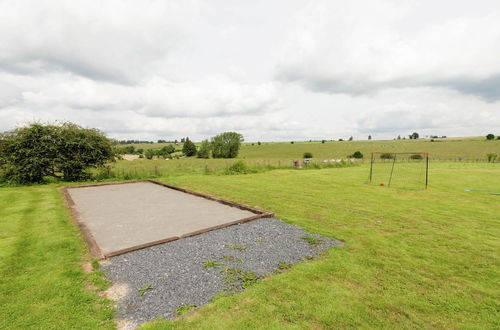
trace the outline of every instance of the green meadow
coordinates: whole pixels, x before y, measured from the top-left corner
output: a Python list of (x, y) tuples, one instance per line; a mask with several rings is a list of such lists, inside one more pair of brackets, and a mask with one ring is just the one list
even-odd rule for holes
[(433, 142), (429, 139), (408, 140), (358, 141), (326, 141), (325, 143), (317, 142), (295, 142), (292, 144), (288, 142), (256, 144), (245, 144), (242, 149), (239, 157), (251, 159), (260, 158), (268, 159), (273, 158), (279, 159), (296, 158), (301, 158), (304, 152), (311, 152), (315, 158), (327, 159), (332, 158), (344, 158), (358, 150), (362, 152), (365, 158), (369, 158), (371, 152), (428, 152), (431, 159), (438, 160), (471, 160), (486, 159), (486, 153), (495, 153), (500, 154), (500, 140), (488, 141), (484, 139), (435, 139)]
[[(500, 328), (500, 322), (500, 194), (500, 163), (472, 162), (431, 162), (429, 190), (409, 184), (420, 180), (422, 162), (401, 164), (392, 187), (366, 183), (369, 170), (368, 163), (336, 168), (290, 169), (276, 162), (301, 158), (303, 151), (313, 152), (314, 157), (327, 159), (345, 156), (357, 150), (367, 154), (372, 151), (427, 151), (451, 159), (462, 157), (484, 159), (487, 152), (499, 153), (500, 141), (473, 140), (437, 142), (404, 140), (400, 141), (365, 141), (337, 142), (244, 144), (240, 157), (253, 166), (267, 166), (266, 170), (248, 174), (224, 175), (214, 170), (228, 167), (235, 160), (206, 160), (198, 159), (121, 161), (113, 165), (131, 171), (133, 167), (164, 182), (276, 212), (277, 217), (315, 233), (342, 240), (346, 245), (333, 248), (318, 259), (295, 265), (284, 273), (273, 275), (253, 285), (241, 293), (218, 296), (210, 303), (175, 321), (156, 321), (143, 326), (147, 329), (189, 329), (312, 328)], [(81, 329), (114, 328), (112, 303), (100, 295), (107, 284), (97, 267), (87, 273), (81, 264), (90, 261), (86, 247), (71, 219), (58, 188), (62, 183), (0, 189), (0, 328), (77, 328)], [(162, 164), (166, 169), (154, 169)]]

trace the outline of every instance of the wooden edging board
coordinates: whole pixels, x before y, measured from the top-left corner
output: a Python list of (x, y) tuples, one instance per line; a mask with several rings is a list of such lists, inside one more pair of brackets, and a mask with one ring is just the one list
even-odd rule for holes
[[(79, 226), (84, 238), (88, 245), (92, 257), (99, 259), (107, 258), (133, 251), (142, 249), (156, 245), (165, 243), (188, 237), (194, 236), (218, 229), (259, 219), (273, 217), (275, 213), (268, 211), (262, 210), (212, 196), (205, 194), (174, 186), (157, 181), (148, 179), (149, 180), (138, 180), (123, 182), (117, 182), (90, 184), (84, 185), (68, 186), (60, 188), (65, 198), (67, 205), (71, 211), (75, 224)], [(226, 205), (255, 213), (255, 215), (250, 217), (245, 218), (219, 225), (206, 228), (179, 236), (170, 237), (163, 239), (143, 244), (120, 250), (104, 254), (99, 247), (93, 235), (82, 217), (77, 210), (75, 204), (68, 191), (68, 189), (103, 186), (104, 185), (114, 185), (134, 183), (145, 182), (156, 184), (171, 189), (220, 203)]]

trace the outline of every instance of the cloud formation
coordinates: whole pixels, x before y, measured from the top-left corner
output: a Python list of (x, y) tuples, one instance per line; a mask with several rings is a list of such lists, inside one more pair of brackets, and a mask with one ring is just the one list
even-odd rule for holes
[[(334, 2), (328, 1), (312, 3), (295, 17), (295, 29), (283, 51), (275, 76), (282, 81), (299, 82), (311, 90), (325, 93), (370, 94), (384, 89), (429, 86), (445, 87), (479, 96), (489, 101), (500, 100), (500, 90), (498, 83), (500, 75), (500, 28), (500, 15), (498, 5), (493, 5), (497, 11), (474, 14), (464, 8), (459, 16), (442, 16), (440, 20), (429, 20), (434, 2), (425, 1), (413, 2), (365, 1)], [(480, 2), (469, 3), (469, 7), (480, 6)]]
[(33, 121), (70, 120), (89, 127), (98, 127), (114, 138), (172, 139), (184, 136), (201, 139), (226, 130), (238, 130), (249, 140), (292, 140), (348, 137), (365, 138), (369, 133), (378, 138), (389, 138), (415, 130), (440, 135), (480, 135), (500, 128), (500, 6), (496, 1), (480, 0), (470, 3), (447, 0), (436, 2), (427, 1), (357, 0), (346, 2), (294, 0), (262, 1), (238, 1), (216, 0), (212, 2), (167, 0), (111, 0), (100, 3), (84, 1), (57, 1), (0, 0), (0, 132)]

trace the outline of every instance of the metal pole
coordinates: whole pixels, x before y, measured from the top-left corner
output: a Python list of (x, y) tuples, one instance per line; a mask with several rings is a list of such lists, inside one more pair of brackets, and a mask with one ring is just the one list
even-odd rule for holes
[(394, 157), (392, 166), (389, 180), (388, 184), (388, 188), (390, 186), (392, 179), (393, 172), (396, 160), (397, 155), (395, 154), (394, 153)]
[(374, 154), (372, 151), (371, 156), (370, 172), (369, 177), (369, 183), (372, 183), (372, 171), (374, 159)]
[(427, 153), (426, 158), (426, 177), (425, 188), (427, 191), (428, 187), (428, 177), (429, 161), (429, 156)]

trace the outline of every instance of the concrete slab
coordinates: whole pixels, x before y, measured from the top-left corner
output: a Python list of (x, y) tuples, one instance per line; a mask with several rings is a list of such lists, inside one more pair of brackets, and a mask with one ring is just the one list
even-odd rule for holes
[(66, 188), (66, 195), (95, 257), (107, 257), (185, 237), (234, 224), (272, 215), (243, 206), (192, 192), (187, 193), (182, 191), (170, 188), (155, 182), (154, 181)]

